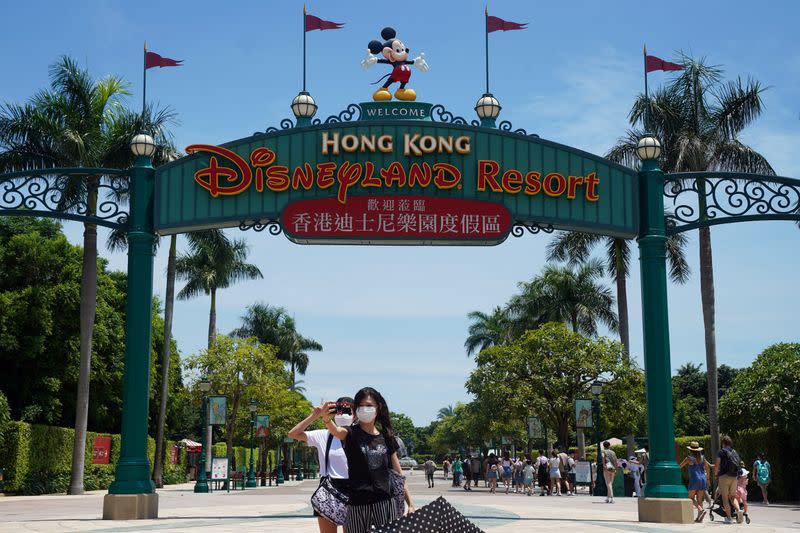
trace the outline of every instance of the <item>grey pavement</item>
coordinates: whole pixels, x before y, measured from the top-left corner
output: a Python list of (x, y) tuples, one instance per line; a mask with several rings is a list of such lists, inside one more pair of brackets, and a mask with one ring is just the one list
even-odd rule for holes
[[(54, 495), (23, 497), (0, 497), (0, 532), (128, 532), (157, 531), (162, 533), (195, 531), (234, 532), (255, 529), (271, 532), (312, 533), (317, 531), (316, 519), (312, 517), (309, 500), (318, 483), (315, 479), (301, 482), (288, 482), (280, 487), (267, 487), (237, 491), (194, 494), (192, 484), (171, 486), (159, 491), (159, 518), (155, 520), (123, 521), (105, 521), (101, 519), (103, 490), (79, 496)], [(618, 498), (612, 506), (586, 493), (571, 497), (545, 497), (498, 493), (491, 495), (482, 483), (471, 493), (452, 486), (437, 473), (435, 488), (429, 490), (421, 471), (409, 476), (411, 492), (418, 507), (442, 495), (462, 513), (487, 532), (550, 532), (564, 530), (586, 532), (675, 532), (708, 531), (722, 528), (727, 531), (775, 532), (800, 530), (800, 505), (751, 505), (749, 514), (752, 520), (750, 525), (723, 525), (721, 519), (690, 525), (649, 524), (637, 522), (636, 501), (631, 498)]]

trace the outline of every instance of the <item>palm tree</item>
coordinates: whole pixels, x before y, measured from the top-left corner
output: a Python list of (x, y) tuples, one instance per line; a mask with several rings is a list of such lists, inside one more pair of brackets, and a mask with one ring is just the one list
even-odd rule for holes
[(177, 295), (179, 300), (186, 300), (197, 296), (202, 293), (211, 296), (208, 332), (208, 347), (210, 348), (216, 336), (216, 295), (218, 290), (227, 288), (237, 282), (252, 279), (262, 279), (263, 275), (257, 266), (246, 262), (248, 250), (245, 240), (229, 240), (222, 230), (212, 229), (187, 234), (190, 252), (177, 257), (175, 266), (177, 278), (187, 282)]
[[(612, 275), (616, 285), (617, 313), (619, 319), (619, 331), (620, 339), (626, 351), (630, 352), (627, 292), (626, 281), (630, 273), (631, 241), (607, 236), (575, 232), (561, 232), (547, 245), (547, 260), (567, 262), (571, 266), (579, 265), (587, 262), (593, 249), (602, 244), (605, 254), (603, 261), (606, 271)], [(667, 257), (670, 267), (670, 277), (674, 282), (682, 284), (689, 279), (690, 270), (683, 251), (688, 240), (684, 234), (670, 236), (667, 243)]]
[(509, 320), (507, 315), (503, 309), (497, 306), (490, 315), (479, 311), (472, 311), (467, 315), (472, 321), (468, 329), (469, 334), (464, 344), (468, 357), (490, 346), (501, 344), (508, 338), (509, 330)]
[[(646, 129), (660, 138), (664, 148), (660, 167), (667, 172), (708, 171), (750, 172), (773, 175), (774, 171), (764, 156), (740, 141), (739, 134), (761, 114), (763, 107), (761, 95), (765, 89), (756, 79), (723, 81), (721, 69), (682, 54), (678, 61), (686, 67), (670, 84), (656, 91), (649, 100), (640, 94), (628, 116), (632, 128), (609, 153), (608, 158), (632, 166), (638, 163), (634, 146)], [(716, 453), (719, 441), (717, 367), (715, 331), (715, 301), (710, 227), (699, 228), (700, 283), (705, 337), (709, 413), (712, 454)], [(699, 197), (699, 212), (705, 217), (705, 196), (701, 193)], [(701, 179), (699, 184), (701, 192), (705, 185)]]
[[(629, 240), (600, 235), (575, 232), (560, 232), (547, 246), (547, 259), (567, 262), (571, 266), (585, 263), (596, 246), (603, 245), (605, 253), (604, 266), (615, 280), (617, 301), (617, 314), (619, 318), (619, 335), (626, 352), (630, 353), (627, 290), (626, 283), (630, 268), (631, 244)], [(667, 244), (667, 257), (670, 267), (670, 278), (677, 283), (686, 283), (690, 272), (684, 254), (687, 237), (682, 233), (669, 237)], [(632, 455), (634, 448), (634, 435), (630, 433), (627, 437), (627, 456)]]
[(574, 269), (550, 264), (543, 269), (542, 273), (529, 282), (520, 282), (521, 293), (513, 297), (506, 307), (512, 322), (512, 329), (517, 335), (528, 329), (533, 329), (546, 322), (563, 322), (575, 332), (590, 336), (596, 336), (598, 323), (602, 324), (615, 331), (618, 329), (618, 320), (613, 310), (614, 300), (611, 290), (598, 282), (605, 272), (600, 260), (592, 259)]
[(455, 415), (454, 407), (452, 405), (448, 405), (448, 406), (440, 408), (437, 414), (437, 419), (441, 420), (442, 419)]
[(292, 378), (290, 390), (299, 391), (298, 385), (303, 381), (296, 380), (296, 374), (305, 375), (310, 361), (309, 351), (323, 351), (322, 345), (316, 341), (298, 333), (295, 320), (282, 308), (263, 303), (256, 303), (248, 307), (245, 315), (241, 317), (242, 326), (233, 331), (231, 335), (242, 338), (253, 336), (260, 342), (264, 344), (270, 344), (278, 348), (277, 358), (289, 364)]
[[(128, 144), (135, 133), (146, 132), (154, 136), (159, 145), (170, 144), (165, 128), (174, 118), (170, 111), (136, 114), (124, 109), (123, 100), (129, 94), (128, 85), (121, 77), (110, 76), (97, 81), (71, 57), (63, 56), (49, 67), (50, 88), (39, 91), (25, 104), (5, 104), (0, 111), (0, 171), (22, 168), (82, 167), (99, 168), (129, 168), (134, 159)], [(84, 227), (80, 306), (80, 357), (77, 392), (74, 447), (69, 494), (83, 494), (83, 479), (89, 397), (92, 339), (96, 307), (97, 279), (97, 224), (85, 222)], [(98, 199), (97, 186), (108, 179), (105, 175), (94, 175), (82, 180), (69, 180), (63, 192), (60, 206), (86, 205), (88, 217), (96, 213)]]

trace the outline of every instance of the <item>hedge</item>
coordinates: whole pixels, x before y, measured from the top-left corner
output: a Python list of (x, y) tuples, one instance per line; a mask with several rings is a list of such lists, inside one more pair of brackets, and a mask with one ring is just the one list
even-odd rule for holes
[[(6, 429), (4, 446), (0, 450), (0, 465), (5, 471), (4, 491), (28, 494), (39, 494), (59, 492), (66, 492), (69, 484), (74, 440), (74, 429), (40, 425), (33, 425), (18, 421), (11, 421)], [(87, 432), (85, 457), (84, 480), (84, 490), (94, 490), (107, 489), (113, 480), (115, 464), (119, 460), (121, 436), (91, 432)], [(95, 465), (91, 464), (93, 443), (96, 436), (108, 436), (112, 438), (110, 465)], [(148, 437), (148, 457), (152, 463), (155, 453), (155, 441)]]

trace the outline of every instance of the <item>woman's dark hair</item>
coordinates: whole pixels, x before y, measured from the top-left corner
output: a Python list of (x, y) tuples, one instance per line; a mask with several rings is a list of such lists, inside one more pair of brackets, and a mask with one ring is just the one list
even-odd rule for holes
[(510, 460), (510, 452), (507, 450), (506, 450), (503, 455), (503, 458), (508, 460), (509, 458)]
[(765, 458), (765, 453), (763, 452), (759, 452), (758, 454), (758, 458), (763, 461)]
[(538, 452), (540, 455), (544, 455), (544, 451), (541, 449), (539, 449)]
[(379, 431), (387, 438), (391, 439), (396, 437), (392, 424), (388, 406), (382, 395), (376, 390), (370, 387), (364, 387), (357, 392), (355, 396), (353, 404), (356, 410), (363, 399), (370, 397), (377, 403), (377, 409), (376, 422), (379, 427)]

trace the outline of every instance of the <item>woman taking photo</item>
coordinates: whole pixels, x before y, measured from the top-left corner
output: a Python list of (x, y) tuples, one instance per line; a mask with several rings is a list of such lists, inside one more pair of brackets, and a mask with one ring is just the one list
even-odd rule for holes
[[(324, 404), (315, 408), (310, 415), (295, 426), (287, 435), (291, 438), (305, 442), (317, 449), (321, 478), (327, 477), (332, 487), (345, 495), (349, 494), (348, 471), (347, 459), (341, 441), (335, 438), (327, 429), (306, 431), (306, 428), (323, 415), (326, 406)], [(344, 525), (343, 515), (346, 511), (344, 503), (328, 498), (324, 509), (320, 511), (314, 508), (314, 514), (318, 519), (319, 533), (336, 533), (338, 525)], [(353, 399), (349, 397), (342, 397), (335, 403), (336, 411), (334, 419), (337, 426), (347, 427), (351, 425), (353, 420), (352, 411)], [(312, 507), (315, 502), (312, 496)], [(320, 479), (322, 487), (324, 479)]]
[[(326, 402), (321, 416), (329, 432), (342, 442), (347, 460), (350, 490), (345, 529), (346, 533), (367, 533), (371, 527), (379, 527), (401, 517), (393, 499), (390, 469), (402, 477), (402, 472), (397, 454), (397, 444), (387, 405), (380, 393), (374, 389), (367, 387), (358, 391), (354, 398), (355, 414), (355, 424), (345, 427), (337, 426), (333, 420), (335, 402)], [(409, 512), (415, 511), (408, 488), (404, 486), (403, 493)]]

